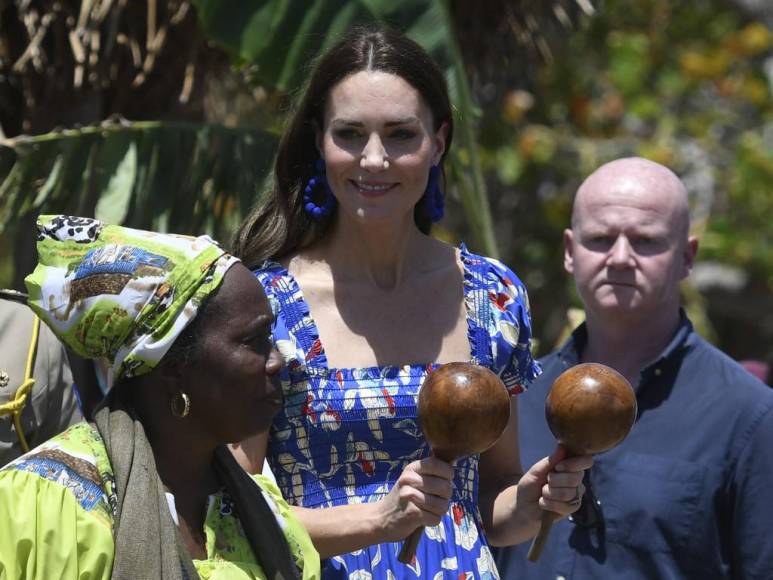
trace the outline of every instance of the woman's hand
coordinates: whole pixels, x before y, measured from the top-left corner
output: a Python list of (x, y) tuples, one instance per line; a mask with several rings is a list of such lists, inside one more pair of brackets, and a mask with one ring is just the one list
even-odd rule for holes
[(585, 471), (593, 465), (593, 456), (586, 455), (567, 458), (566, 449), (560, 444), (552, 455), (537, 462), (522, 477), (518, 485), (518, 505), (529, 512), (529, 516), (537, 520), (541, 519), (542, 510), (552, 511), (563, 517), (570, 515), (579, 509), (585, 488), (582, 482)]
[(447, 463), (435, 458), (428, 458), (408, 464), (388, 494), (378, 502), (356, 503), (325, 508), (293, 508), (308, 532), (321, 558), (327, 558), (384, 542), (403, 541), (418, 527), (436, 525), (447, 511), (452, 489), (453, 468)]
[(453, 467), (447, 463), (434, 457), (430, 457), (407, 465), (388, 495), (378, 503), (379, 517), (383, 525), (383, 541), (399, 541), (404, 539), (419, 526), (433, 526), (438, 524), (447, 510), (452, 491)]

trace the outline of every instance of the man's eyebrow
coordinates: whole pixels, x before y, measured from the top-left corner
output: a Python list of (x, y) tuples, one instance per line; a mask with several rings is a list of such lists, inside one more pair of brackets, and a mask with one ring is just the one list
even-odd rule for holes
[(581, 224), (580, 230), (584, 233), (588, 233), (605, 234), (615, 230), (615, 228), (609, 225), (605, 224), (594, 223), (592, 224)]

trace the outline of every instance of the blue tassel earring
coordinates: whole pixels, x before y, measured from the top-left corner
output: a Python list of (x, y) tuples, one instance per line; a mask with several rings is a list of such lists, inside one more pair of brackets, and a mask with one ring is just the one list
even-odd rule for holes
[(435, 223), (441, 220), (444, 214), (444, 194), (440, 187), (440, 179), (441, 171), (439, 165), (433, 165), (430, 169), (427, 187), (424, 193), (423, 202), (430, 218), (431, 222)]
[[(331, 214), (337, 203), (336, 199), (331, 190), (327, 181), (325, 173), (325, 163), (323, 159), (318, 159), (315, 165), (317, 173), (309, 179), (304, 189), (304, 211), (317, 221)], [(313, 200), (314, 191), (321, 186), (324, 192), (324, 200), (322, 205), (317, 205)]]

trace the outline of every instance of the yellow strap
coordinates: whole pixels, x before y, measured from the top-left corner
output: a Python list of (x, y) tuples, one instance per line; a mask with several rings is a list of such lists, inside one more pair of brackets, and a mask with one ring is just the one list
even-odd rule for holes
[(20, 443), (21, 448), (23, 452), (29, 451), (29, 446), (23, 432), (21, 421), (21, 416), (31, 390), (35, 382), (33, 377), (34, 363), (39, 334), (40, 320), (35, 314), (33, 321), (32, 337), (30, 341), (25, 370), (25, 379), (15, 393), (14, 397), (6, 403), (0, 406), (0, 417), (7, 415), (12, 415)]

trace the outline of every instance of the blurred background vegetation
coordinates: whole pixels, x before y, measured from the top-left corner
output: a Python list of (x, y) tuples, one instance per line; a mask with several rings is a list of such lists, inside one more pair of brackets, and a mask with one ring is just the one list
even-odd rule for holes
[(191, 233), (208, 232), (224, 242), (266, 186), (277, 139), (294, 95), (300, 91), (313, 57), (355, 22), (377, 21), (402, 29), (428, 49), (444, 68), (453, 97), (458, 126), (450, 168), (447, 217), (435, 234), (452, 242), (465, 241), (472, 250), (500, 257), (522, 277), (529, 288), (540, 354), (552, 348), (567, 323), (568, 308), (579, 303), (562, 266), (561, 232), (568, 223), (572, 197), (581, 180), (602, 162), (626, 155), (640, 155), (668, 165), (682, 177), (690, 191), (695, 233), (701, 237), (700, 259), (683, 291), (691, 316), (710, 339), (737, 359), (754, 358), (773, 363), (773, 74), (773, 3), (766, 0), (492, 0), (483, 4), (456, 0), (294, 0), (0, 0), (0, 286), (18, 287), (34, 263), (33, 221), (40, 212), (91, 215), (132, 226)]

